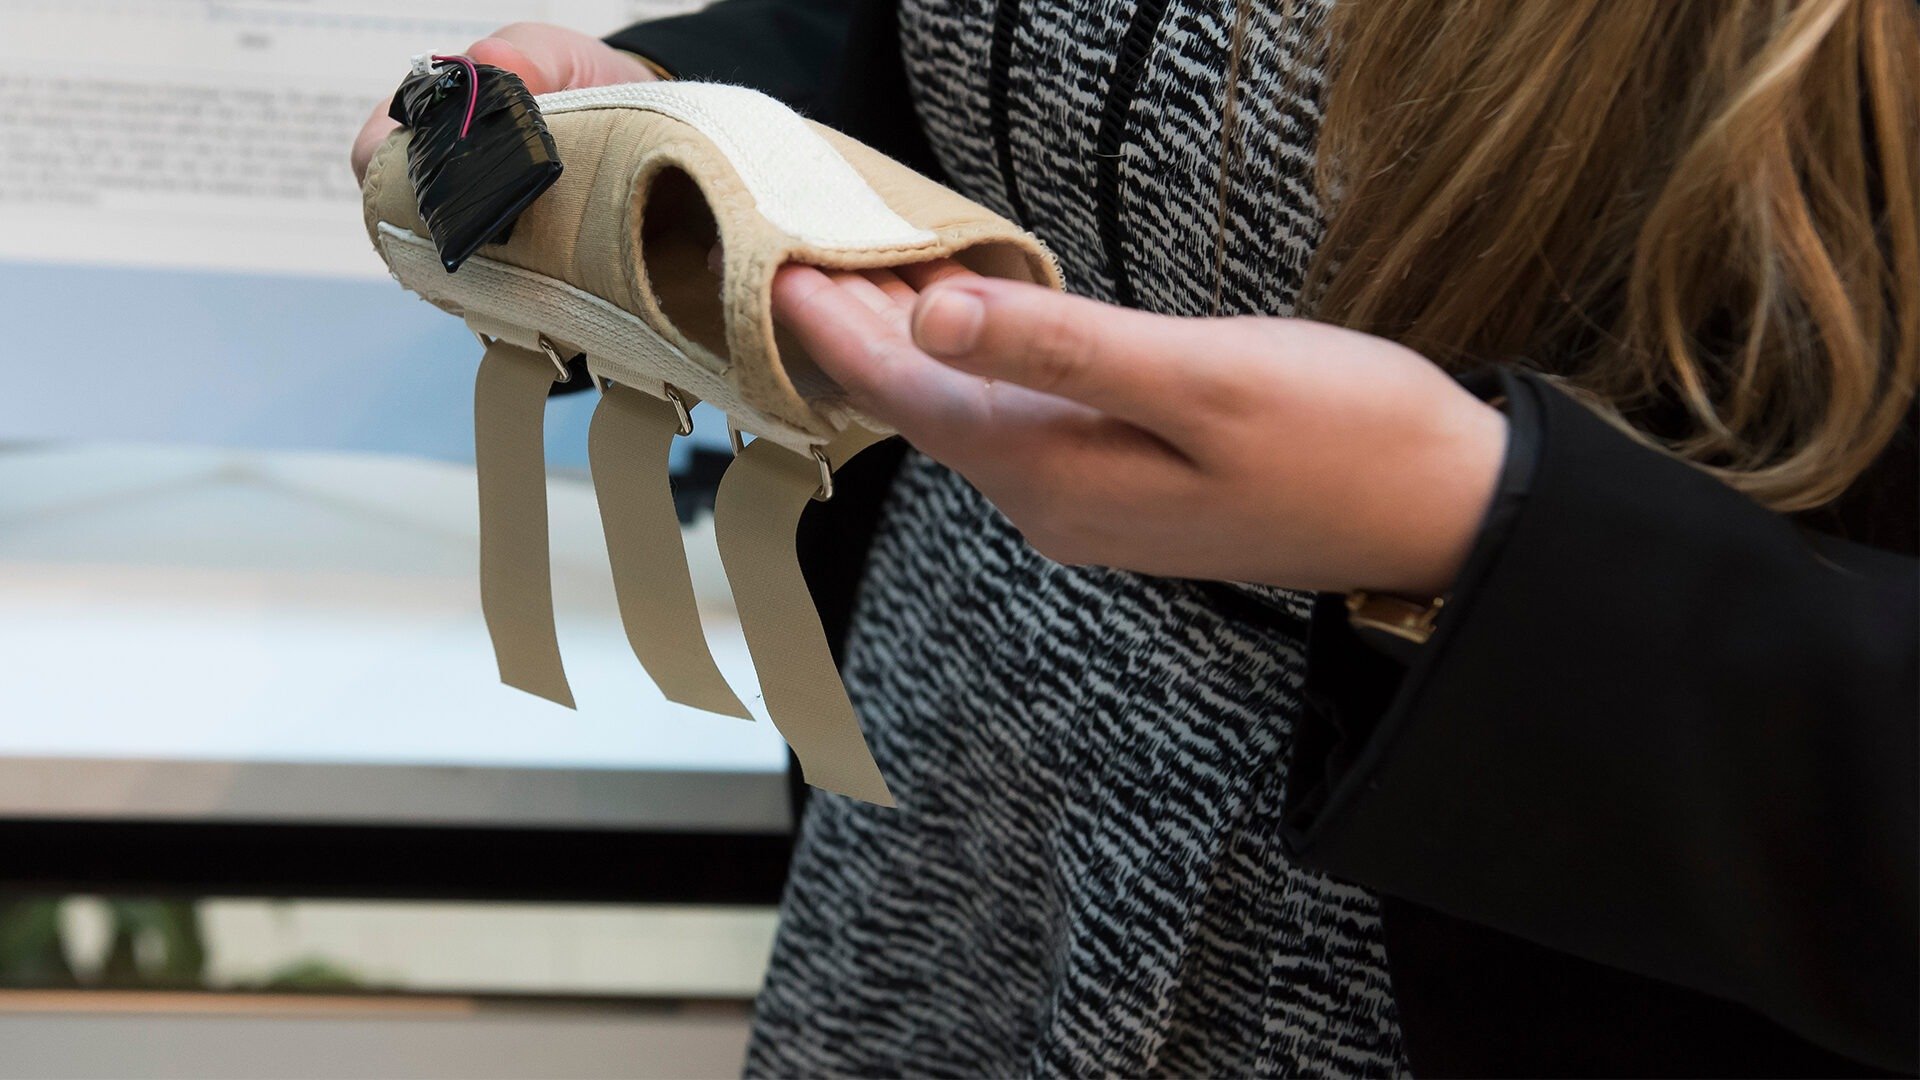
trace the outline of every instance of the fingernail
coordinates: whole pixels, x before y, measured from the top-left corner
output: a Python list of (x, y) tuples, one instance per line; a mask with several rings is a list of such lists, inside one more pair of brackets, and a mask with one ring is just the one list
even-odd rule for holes
[(979, 297), (951, 286), (935, 289), (923, 297), (916, 310), (913, 329), (916, 344), (927, 353), (937, 356), (951, 356), (970, 352), (978, 343), (985, 317), (985, 307)]

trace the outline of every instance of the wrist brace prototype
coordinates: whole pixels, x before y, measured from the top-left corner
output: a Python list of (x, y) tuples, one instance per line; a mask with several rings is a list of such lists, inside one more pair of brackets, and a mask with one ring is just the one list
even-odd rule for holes
[[(794, 553), (795, 528), (809, 500), (830, 496), (834, 469), (889, 433), (849, 408), (838, 388), (773, 321), (769, 305), (773, 273), (789, 261), (840, 269), (896, 267), (948, 256), (981, 274), (1061, 286), (1055, 262), (1032, 235), (936, 183), (755, 91), (729, 85), (661, 82), (561, 92), (536, 99), (567, 170), (517, 221), (507, 241), (485, 246), (450, 274), (422, 223), (406, 168), (408, 129), (392, 136), (372, 160), (363, 193), (368, 233), (400, 284), (465, 321), (486, 346), (476, 386), (477, 461), (481, 492), (483, 606), (504, 682), (571, 707), (554, 628), (547, 546), (542, 426), (545, 397), (579, 356), (603, 393), (590, 432), (590, 456), (624, 623), (636, 655), (669, 699), (715, 712), (749, 715), (713, 665), (700, 626), (665, 471), (670, 441), (692, 430), (686, 410), (699, 400), (720, 408), (738, 431), (753, 435), (723, 479), (714, 510), (720, 550), (770, 717), (794, 749), (809, 783), (870, 801), (892, 803), (835, 670)], [(723, 254), (718, 275), (707, 261), (716, 243)]]

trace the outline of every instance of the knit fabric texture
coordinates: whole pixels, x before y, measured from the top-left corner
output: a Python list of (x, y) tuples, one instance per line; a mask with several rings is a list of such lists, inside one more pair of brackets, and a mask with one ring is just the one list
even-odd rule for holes
[[(891, 811), (815, 793), (806, 815), (748, 1061), (750, 1075), (1385, 1075), (1405, 1070), (1373, 896), (1290, 864), (1279, 842), (1291, 723), (1300, 712), (1306, 596), (1057, 565), (1034, 552), (1002, 515), (955, 473), (910, 455), (889, 499), (859, 600), (845, 674), (871, 745), (900, 803)], [(1225, 212), (1224, 258), (1216, 260), (1223, 96), (1233, 0), (903, 0), (901, 41), (920, 119), (958, 191), (1035, 231), (1059, 257), (1072, 292), (1185, 315), (1244, 314), (1290, 314), (1321, 220), (1308, 178), (1320, 80), (1311, 43), (1327, 0), (1252, 4)]]

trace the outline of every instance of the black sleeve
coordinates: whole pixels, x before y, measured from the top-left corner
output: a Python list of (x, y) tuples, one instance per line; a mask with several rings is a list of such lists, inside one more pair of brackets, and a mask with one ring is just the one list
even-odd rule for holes
[(1300, 860), (1378, 891), (1582, 957), (1742, 1002), (1824, 1046), (1891, 1069), (1914, 1069), (1920, 980), (1916, 878), (1920, 852), (1920, 570), (1913, 559), (1809, 533), (1686, 465), (1642, 447), (1535, 377), (1505, 375), (1517, 445), (1532, 443), (1532, 460), (1510, 459), (1501, 497), (1432, 638), (1404, 668), (1360, 643), (1332, 597), (1316, 605), (1308, 683), (1310, 714), (1297, 740), (1289, 796), (1287, 843)]
[(752, 87), (781, 100), (801, 112), (818, 116), (830, 103), (856, 0), (722, 0), (698, 11), (636, 25), (606, 38), (608, 44), (646, 57), (679, 78), (730, 83)]

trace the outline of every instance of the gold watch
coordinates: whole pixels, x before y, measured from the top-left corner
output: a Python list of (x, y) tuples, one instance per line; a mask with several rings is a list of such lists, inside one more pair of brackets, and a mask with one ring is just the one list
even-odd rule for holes
[(1445, 597), (1417, 599), (1356, 589), (1347, 594), (1346, 603), (1350, 624), (1357, 628), (1375, 630), (1417, 644), (1425, 644), (1433, 635), (1437, 619), (1445, 603)]

